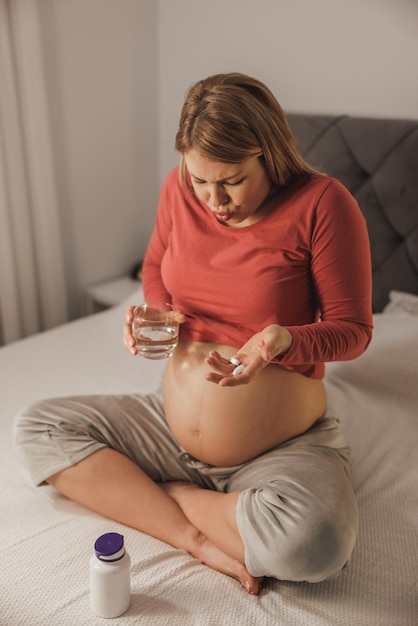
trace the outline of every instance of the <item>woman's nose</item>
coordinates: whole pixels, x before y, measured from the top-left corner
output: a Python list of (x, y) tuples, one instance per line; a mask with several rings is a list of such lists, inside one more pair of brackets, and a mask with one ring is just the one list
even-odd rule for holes
[(210, 192), (210, 202), (211, 206), (215, 209), (227, 203), (229, 199), (229, 197), (224, 187), (215, 185)]

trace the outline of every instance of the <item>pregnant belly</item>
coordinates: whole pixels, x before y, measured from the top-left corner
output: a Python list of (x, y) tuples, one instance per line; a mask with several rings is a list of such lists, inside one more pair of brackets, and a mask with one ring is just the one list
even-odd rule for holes
[(326, 398), (322, 381), (309, 379), (297, 373), (288, 372), (274, 365), (268, 365), (250, 384), (233, 387), (221, 387), (204, 379), (209, 369), (204, 360), (210, 350), (216, 349), (228, 359), (235, 352), (231, 347), (182, 341), (167, 365), (163, 383), (164, 404), (168, 423), (176, 439), (189, 454), (211, 465), (228, 466), (243, 462), (305, 431), (326, 411)]

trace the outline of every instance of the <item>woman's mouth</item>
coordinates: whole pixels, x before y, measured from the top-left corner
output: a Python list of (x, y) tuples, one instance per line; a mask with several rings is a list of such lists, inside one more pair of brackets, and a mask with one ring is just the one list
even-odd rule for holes
[(222, 222), (227, 222), (232, 216), (233, 215), (229, 212), (221, 212), (215, 211), (214, 214), (216, 218), (217, 219)]

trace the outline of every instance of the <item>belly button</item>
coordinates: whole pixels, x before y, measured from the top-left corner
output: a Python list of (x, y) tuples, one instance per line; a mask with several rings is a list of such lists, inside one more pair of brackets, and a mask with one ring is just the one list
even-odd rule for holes
[(201, 431), (199, 429), (195, 428), (193, 429), (192, 430), (192, 435), (197, 438), (200, 438), (201, 436)]

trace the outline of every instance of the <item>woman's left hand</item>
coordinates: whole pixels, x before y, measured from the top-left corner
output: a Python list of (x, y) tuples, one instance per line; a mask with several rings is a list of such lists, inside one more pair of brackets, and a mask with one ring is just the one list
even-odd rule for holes
[(238, 367), (228, 359), (221, 356), (219, 352), (215, 351), (211, 351), (206, 359), (206, 363), (214, 370), (206, 375), (206, 379), (221, 386), (235, 386), (243, 384), (247, 384), (276, 356), (285, 352), (290, 348), (292, 341), (292, 335), (288, 330), (278, 325), (273, 324), (268, 326), (251, 337), (234, 356), (235, 358), (243, 367), (242, 371), (234, 376), (233, 372)]

